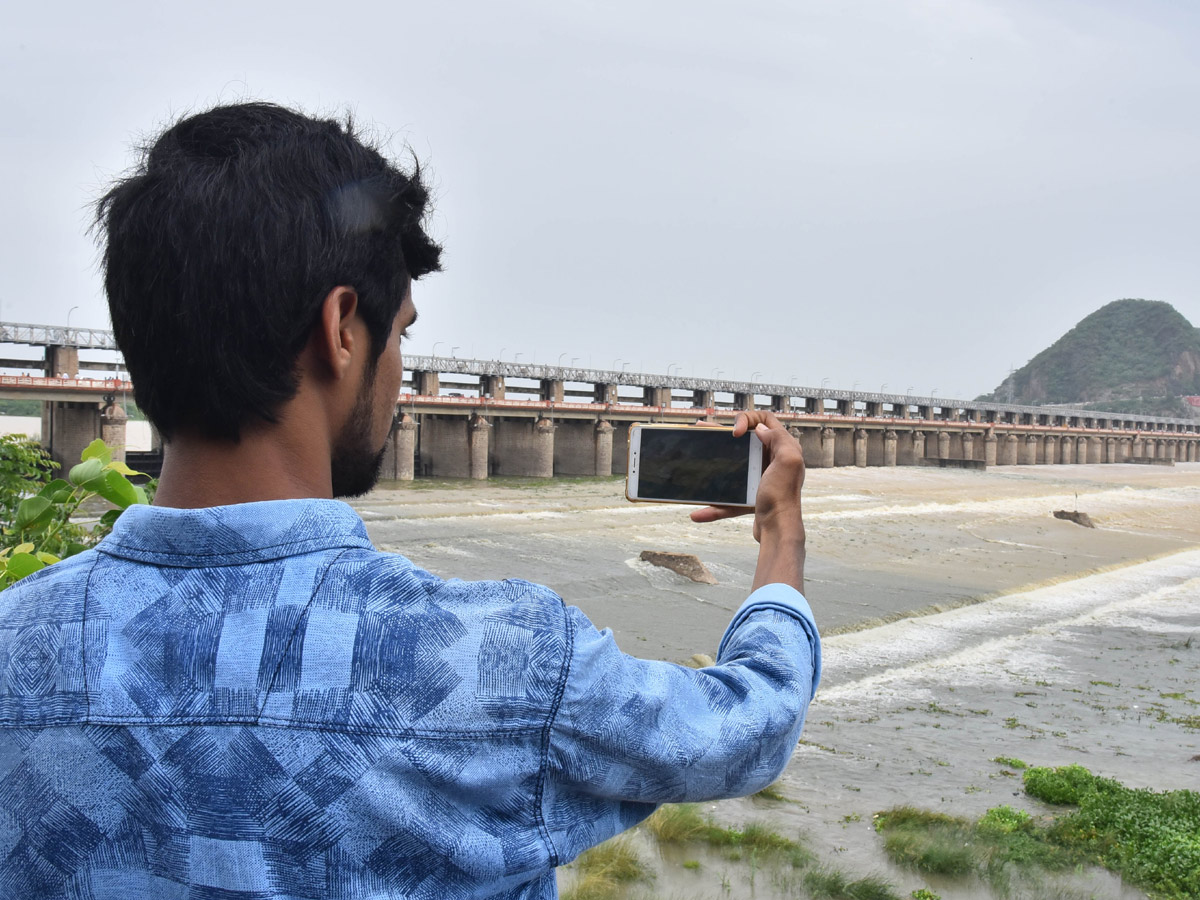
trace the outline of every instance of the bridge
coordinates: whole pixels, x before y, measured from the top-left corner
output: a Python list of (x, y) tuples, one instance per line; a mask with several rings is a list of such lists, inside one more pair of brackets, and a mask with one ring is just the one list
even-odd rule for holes
[[(493, 475), (598, 475), (624, 472), (629, 424), (650, 421), (731, 423), (738, 409), (772, 409), (800, 441), (810, 466), (951, 464), (1014, 465), (1120, 462), (1127, 460), (1200, 461), (1200, 421), (1061, 407), (1039, 407), (941, 398), (552, 365), (415, 355), (405, 357), (406, 373), (385, 461), (385, 477), (410, 479), (418, 475), (483, 478)], [(122, 372), (122, 362), (79, 360), (79, 350), (117, 351), (111, 331), (0, 323), (0, 343), (43, 347), (42, 360), (0, 359), (0, 368), (41, 368), (43, 375), (0, 375), (0, 398), (27, 397), (43, 400), (43, 429), (53, 457), (67, 464), (95, 437), (124, 446), (124, 412), (116, 400), (133, 386), (121, 377), (79, 378), (79, 370)]]

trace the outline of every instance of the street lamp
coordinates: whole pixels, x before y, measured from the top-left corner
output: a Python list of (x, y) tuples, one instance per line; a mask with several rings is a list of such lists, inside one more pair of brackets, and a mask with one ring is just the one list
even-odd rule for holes
[(888, 383), (883, 383), (880, 388), (880, 392), (881, 394), (886, 392), (887, 384)]
[(938, 387), (933, 387), (931, 393), (930, 397), (936, 397), (938, 391)]
[(498, 362), (502, 361), (503, 353), (505, 352), (506, 348), (501, 348), (501, 349), (498, 355), (497, 360)]
[(433, 345), (433, 349), (431, 355), (437, 357), (437, 346), (446, 342), (442, 341), (435, 341)]
[(761, 375), (761, 371), (756, 371), (752, 373), (750, 380), (753, 384), (757, 377)]
[(613, 359), (612, 368), (615, 371), (618, 367), (618, 363), (622, 362), (622, 358), (618, 357)]
[(523, 355), (522, 352), (517, 352), (514, 356), (514, 363), (519, 362), (520, 356)]
[(571, 360), (571, 367), (574, 367), (576, 363), (579, 359), (579, 357), (572, 357)]
[(70, 328), (70, 318), (72, 313), (79, 308), (77, 304), (76, 306), (71, 307), (69, 311), (68, 311), (66, 328), (69, 332)]
[(628, 361), (624, 361), (621, 370), (623, 374), (626, 370), (626, 366), (627, 368), (631, 363)]
[(852, 389), (852, 391), (856, 391), (860, 383), (860, 382), (856, 380), (853, 384)]
[(561, 353), (558, 358), (557, 366), (561, 368), (563, 364), (563, 360), (566, 355), (565, 351)]

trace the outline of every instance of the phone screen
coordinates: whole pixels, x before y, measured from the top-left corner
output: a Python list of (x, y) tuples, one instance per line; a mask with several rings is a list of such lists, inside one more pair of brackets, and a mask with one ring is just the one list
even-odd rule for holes
[(734, 439), (728, 430), (646, 428), (641, 430), (641, 446), (638, 497), (646, 499), (692, 501), (699, 500), (706, 503), (738, 505), (746, 503), (750, 460), (750, 433)]

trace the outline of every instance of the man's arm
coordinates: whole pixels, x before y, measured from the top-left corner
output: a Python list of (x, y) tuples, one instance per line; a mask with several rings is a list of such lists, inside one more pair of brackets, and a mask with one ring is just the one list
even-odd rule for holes
[[(752, 594), (735, 615), (719, 646), (717, 665), (700, 670), (623, 655), (609, 631), (598, 631), (578, 609), (567, 610), (572, 650), (560, 705), (553, 723), (549, 748), (550, 775), (543, 808), (556, 851), (564, 860), (639, 821), (658, 803), (737, 796), (757, 791), (777, 778), (790, 759), (820, 674), (820, 644), (812, 614), (803, 596), (804, 530), (800, 512), (800, 492), (805, 471), (799, 445), (769, 413), (739, 414), (735, 435), (757, 426), (769, 460), (758, 491), (754, 533), (761, 546)], [(711, 506), (691, 514), (694, 521), (712, 521), (745, 511)]]
[[(805, 532), (801, 508), (801, 496), (805, 473), (805, 467), (800, 445), (785, 429), (774, 414), (762, 410), (738, 413), (732, 433), (738, 437), (753, 427), (763, 444), (767, 464), (759, 485), (754, 512), (754, 538), (761, 545), (753, 585), (754, 590), (771, 583), (787, 584), (804, 593)], [(747, 514), (746, 509), (709, 506), (691, 513), (692, 521), (707, 522)]]

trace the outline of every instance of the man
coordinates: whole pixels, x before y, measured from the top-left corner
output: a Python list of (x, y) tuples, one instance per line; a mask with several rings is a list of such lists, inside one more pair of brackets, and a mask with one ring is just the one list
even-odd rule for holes
[[(98, 205), (112, 323), (143, 409), (168, 442), (155, 506), (128, 509), (100, 547), (27, 577), (0, 601), (0, 896), (7, 898), (244, 898), (555, 897), (554, 867), (642, 820), (660, 803), (753, 793), (776, 778), (790, 757), (819, 674), (819, 641), (802, 590), (804, 545), (799, 496), (805, 470), (798, 445), (769, 413), (742, 414), (737, 429), (756, 427), (772, 459), (760, 486), (753, 530), (761, 545), (753, 592), (721, 640), (717, 665), (700, 671), (623, 656), (611, 638), (546, 588), (523, 582), (447, 582), (371, 545), (359, 516), (333, 497), (362, 494), (374, 483), (402, 378), (400, 342), (416, 317), (410, 283), (439, 267), (440, 248), (422, 230), (427, 198), (419, 172), (403, 173), (343, 126), (263, 103), (216, 108), (171, 126)], [(710, 522), (735, 512), (708, 507), (692, 518)]]

